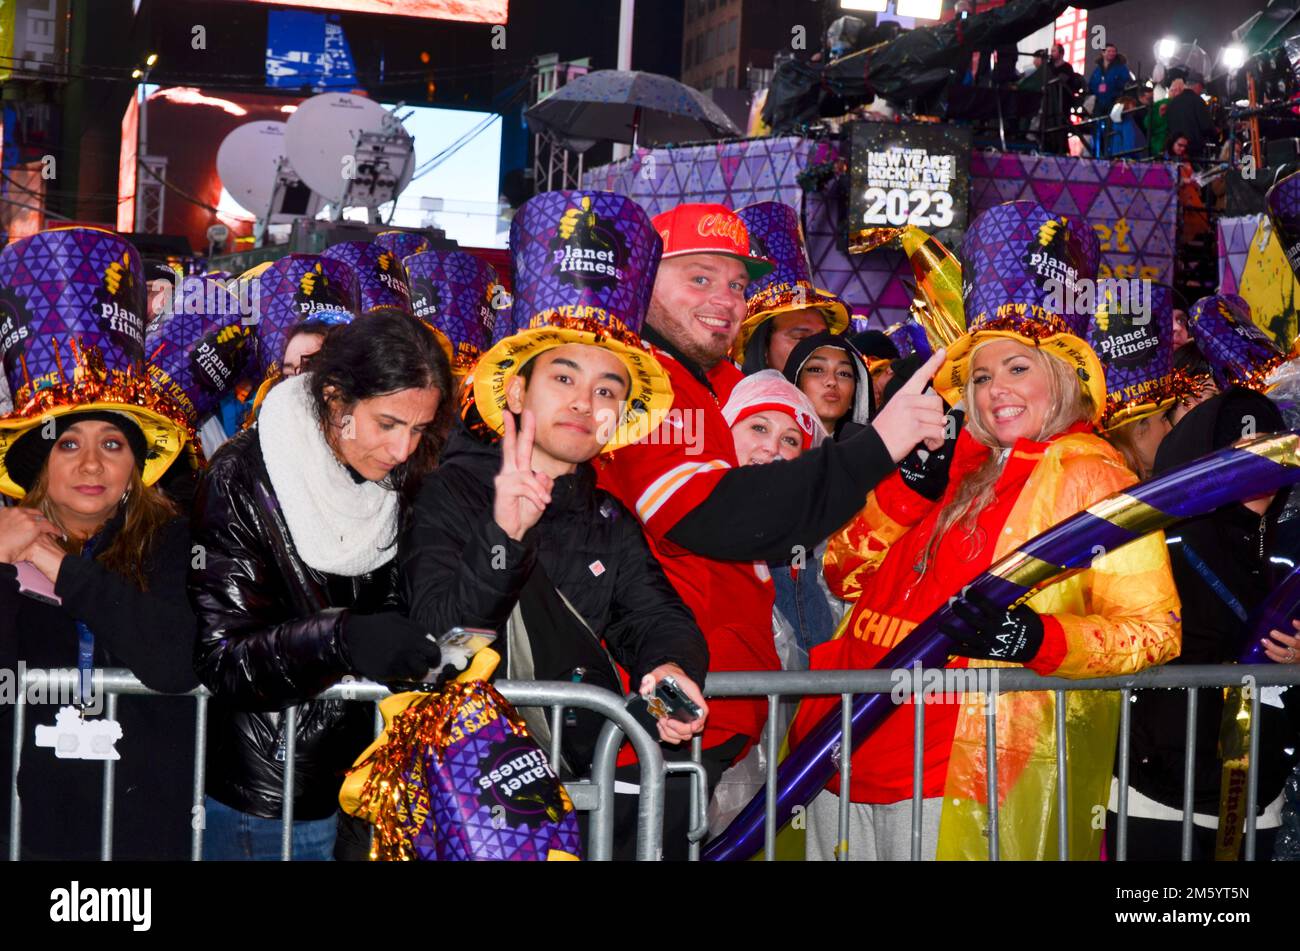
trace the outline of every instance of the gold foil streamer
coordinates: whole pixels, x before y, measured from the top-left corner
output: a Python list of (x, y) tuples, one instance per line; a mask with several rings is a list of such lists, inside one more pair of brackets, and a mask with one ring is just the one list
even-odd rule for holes
[(13, 396), (14, 409), (6, 419), (40, 419), (57, 411), (94, 403), (106, 403), (149, 410), (173, 423), (190, 441), (194, 441), (194, 430), (185, 411), (177, 401), (160, 391), (150, 377), (129, 372), (106, 369), (101, 349), (95, 346), (80, 347), (76, 338), (70, 338), (67, 342), (72, 355), (72, 380), (68, 381), (57, 338), (51, 338), (58, 371), (55, 381), (38, 387), (26, 382)]
[(900, 239), (905, 252), (908, 256), (918, 287), (926, 303), (923, 313), (917, 315), (934, 347), (946, 347), (965, 333), (966, 325), (962, 292), (962, 271), (960, 263), (942, 243), (915, 227), (909, 226), (904, 229)]
[(371, 861), (409, 861), (416, 858), (413, 842), (429, 820), (431, 795), (426, 768), (429, 755), (440, 761), (447, 747), (461, 738), (456, 721), (463, 706), (476, 703), (490, 719), (501, 719), (514, 735), (528, 737), (528, 730), (514, 708), (486, 681), (450, 683), (439, 693), (420, 694), (403, 710), (392, 717), (385, 727), (386, 741), (348, 771), (369, 770), (354, 813), (368, 820), (374, 827), (370, 856)]

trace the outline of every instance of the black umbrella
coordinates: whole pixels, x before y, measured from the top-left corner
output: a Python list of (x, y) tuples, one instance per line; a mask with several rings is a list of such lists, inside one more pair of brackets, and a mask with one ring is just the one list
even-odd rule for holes
[(645, 146), (737, 136), (742, 134), (722, 109), (702, 93), (667, 76), (637, 71), (602, 70), (589, 73), (567, 84), (550, 96), (527, 110), (526, 117), (531, 127), (547, 130), (562, 138), (611, 141)]

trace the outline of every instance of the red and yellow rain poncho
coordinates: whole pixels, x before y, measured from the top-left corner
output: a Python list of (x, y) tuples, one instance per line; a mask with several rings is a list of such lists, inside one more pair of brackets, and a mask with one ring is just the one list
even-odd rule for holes
[[(896, 473), (878, 486), (859, 515), (830, 540), (823, 566), (831, 592), (855, 604), (835, 639), (812, 650), (812, 669), (872, 668), (917, 625), (997, 560), (1042, 531), (1136, 481), (1117, 452), (1081, 422), (1043, 443), (1021, 439), (1012, 447), (995, 487), (996, 501), (980, 512), (972, 534), (959, 523), (934, 547), (927, 570), (920, 569), (941, 508), (991, 451), (963, 431), (956, 443), (948, 490), (939, 504), (910, 491)], [(1129, 673), (1173, 659), (1180, 648), (1179, 604), (1161, 531), (1095, 558), (1091, 568), (1045, 588), (1026, 603), (1043, 617), (1045, 634), (1041, 652), (1027, 666), (1044, 675), (1081, 678)], [(997, 722), (1000, 853), (1003, 859), (1057, 859), (1055, 699), (1049, 691), (998, 694)], [(923, 795), (945, 797), (938, 847), (939, 859), (980, 859), (988, 857), (986, 753), (983, 698), (967, 695), (958, 702), (926, 705)], [(1068, 692), (1066, 726), (1070, 858), (1096, 859), (1101, 835), (1093, 817), (1105, 812), (1120, 714), (1117, 692)], [(913, 710), (904, 703), (853, 755), (850, 794), (855, 803), (889, 803), (912, 798)], [(790, 733), (792, 747), (839, 702), (837, 697), (805, 700)], [(949, 667), (994, 667), (1015, 665), (956, 657)], [(826, 787), (838, 794), (838, 776)]]

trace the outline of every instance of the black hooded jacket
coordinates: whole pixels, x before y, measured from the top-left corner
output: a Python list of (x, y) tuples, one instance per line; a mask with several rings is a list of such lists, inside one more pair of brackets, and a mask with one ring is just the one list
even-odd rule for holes
[[(1249, 614), (1270, 591), (1274, 581), (1268, 560), (1278, 519), (1286, 499), (1280, 492), (1262, 517), (1239, 503), (1225, 506), (1206, 516), (1178, 523), (1166, 532), (1174, 577), (1182, 605), (1182, 650), (1173, 664), (1223, 664), (1235, 662), (1247, 647), (1248, 630), (1195, 564), (1198, 558)], [(1136, 691), (1132, 714), (1131, 783), (1143, 794), (1173, 808), (1182, 808), (1186, 718), (1185, 691)], [(1249, 432), (1265, 433), (1285, 428), (1279, 409), (1265, 396), (1235, 388), (1210, 399), (1187, 414), (1161, 443), (1153, 471), (1164, 473), (1226, 446)], [(1224, 703), (1221, 689), (1202, 689), (1199, 696), (1195, 776), (1195, 812), (1217, 815), (1221, 780), (1218, 740)], [(1275, 799), (1289, 771), (1291, 759), (1282, 750), (1295, 746), (1298, 726), (1282, 709), (1262, 703), (1258, 807), (1262, 809)], [(1296, 713), (1295, 688), (1282, 695), (1288, 708)]]
[(373, 714), (368, 704), (309, 699), (346, 676), (353, 667), (340, 637), (349, 609), (368, 614), (397, 609), (397, 560), (358, 577), (328, 575), (306, 566), (291, 537), (262, 457), (259, 431), (255, 428), (234, 437), (215, 454), (200, 483), (192, 512), (193, 537), (205, 557), (190, 573), (190, 594), (200, 626), (195, 661), (200, 680), (214, 693), (209, 715), (207, 792), (218, 801), (256, 817), (275, 818), (282, 814), (283, 709), (300, 703), (296, 735), (295, 820), (325, 819), (336, 812), (342, 776), (373, 738)]
[[(538, 679), (574, 679), (574, 668), (585, 667), (591, 675), (582, 679), (620, 690), (603, 675), (611, 669), (603, 648), (631, 675), (633, 683), (662, 663), (675, 662), (702, 688), (708, 665), (708, 648), (695, 620), (665, 576), (643, 536), (638, 521), (613, 496), (595, 487), (595, 474), (588, 463), (555, 480), (551, 502), (539, 522), (516, 543), (493, 520), (494, 479), (501, 466), (499, 443), (482, 443), (461, 428), (452, 435), (438, 469), (426, 478), (399, 547), (402, 580), (411, 618), (440, 633), (455, 626), (487, 628), (503, 633), (514, 609), (519, 605), (532, 653), (530, 675)], [(519, 676), (523, 658), (511, 658), (506, 636), (492, 646), (504, 656), (498, 675)], [(573, 610), (586, 624), (574, 624)]]

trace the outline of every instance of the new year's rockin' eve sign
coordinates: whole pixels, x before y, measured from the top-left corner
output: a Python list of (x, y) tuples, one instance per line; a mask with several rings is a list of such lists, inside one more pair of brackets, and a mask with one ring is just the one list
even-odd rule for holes
[(970, 129), (947, 125), (858, 122), (851, 124), (851, 185), (848, 226), (850, 243), (871, 229), (911, 224), (955, 246), (967, 223), (970, 149)]

